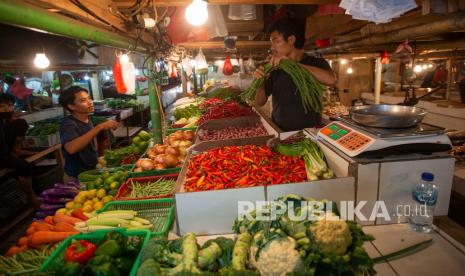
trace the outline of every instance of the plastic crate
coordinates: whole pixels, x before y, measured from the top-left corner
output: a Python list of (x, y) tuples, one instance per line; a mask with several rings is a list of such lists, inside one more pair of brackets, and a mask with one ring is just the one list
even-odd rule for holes
[(177, 174), (180, 172), (181, 168), (182, 167), (178, 167), (174, 168), (171, 168), (159, 170), (153, 170), (140, 172), (136, 172), (132, 171), (130, 174), (131, 179), (132, 178), (141, 177), (156, 176), (160, 176), (172, 174)]
[(173, 188), (171, 192), (166, 194), (162, 194), (154, 196), (141, 197), (137, 198), (125, 197), (124, 194), (128, 194), (132, 191), (130, 186), (132, 181), (136, 181), (140, 183), (142, 183), (153, 182), (163, 178), (164, 179), (173, 179), (175, 182), (179, 174), (167, 174), (169, 175), (155, 176), (143, 177), (135, 178), (131, 178), (127, 179), (125, 183), (119, 187), (117, 194), (114, 199), (117, 200), (142, 200), (147, 199), (164, 198), (173, 197), (174, 191), (176, 185), (173, 185)]
[(133, 210), (138, 212), (137, 216), (149, 220), (154, 226), (154, 230), (150, 233), (155, 236), (167, 236), (174, 219), (174, 209), (175, 207), (173, 198), (164, 198), (160, 199), (131, 200), (127, 201), (112, 201), (105, 204), (104, 207), (98, 210), (97, 213), (101, 213), (105, 211), (116, 210)]
[[(125, 237), (134, 236), (139, 236), (144, 238), (141, 250), (144, 248), (150, 239), (150, 232), (147, 230), (135, 230), (127, 231), (124, 229), (116, 229), (114, 230), (101, 230), (90, 233), (76, 235), (69, 237), (62, 242), (52, 253), (42, 265), (39, 270), (41, 272), (53, 272), (58, 270), (60, 266), (65, 265), (64, 254), (66, 250), (73, 240), (86, 240), (94, 243), (98, 245), (104, 238), (107, 233), (111, 232), (116, 231), (120, 233)], [(135, 275), (139, 266), (134, 264), (131, 271), (131, 275)], [(140, 251), (137, 257), (136, 256), (136, 261), (139, 260)]]

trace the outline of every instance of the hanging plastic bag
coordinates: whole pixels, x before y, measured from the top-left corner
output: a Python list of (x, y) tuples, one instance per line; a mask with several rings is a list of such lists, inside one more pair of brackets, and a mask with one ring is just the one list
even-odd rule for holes
[(117, 92), (121, 94), (123, 94), (127, 92), (127, 88), (126, 87), (123, 79), (122, 68), (119, 57), (117, 57), (115, 62), (113, 66), (113, 75)]
[(233, 70), (233, 66), (231, 62), (230, 56), (228, 55), (225, 60), (224, 62), (223, 69), (223, 74), (227, 76), (232, 75), (234, 71)]
[(131, 95), (135, 93), (135, 86), (136, 88), (135, 79), (135, 67), (133, 63), (131, 62), (122, 62), (121, 65), (122, 69), (122, 73), (124, 84), (126, 88), (126, 94), (131, 94)]
[(182, 65), (183, 69), (185, 72), (188, 78), (192, 74), (191, 59), (187, 57), (183, 59), (182, 60)]
[(210, 35), (210, 38), (219, 37), (224, 37), (228, 35), (228, 31), (225, 22), (221, 9), (220, 5), (208, 5), (209, 19), (207, 22)]
[(244, 4), (246, 5), (229, 5), (228, 16), (229, 20), (255, 20), (256, 18), (256, 6), (254, 5), (250, 5)]
[(207, 73), (208, 71), (208, 65), (206, 61), (206, 59), (201, 49), (202, 48), (200, 48), (198, 53), (195, 58), (195, 69), (196, 73), (202, 74), (203, 73)]

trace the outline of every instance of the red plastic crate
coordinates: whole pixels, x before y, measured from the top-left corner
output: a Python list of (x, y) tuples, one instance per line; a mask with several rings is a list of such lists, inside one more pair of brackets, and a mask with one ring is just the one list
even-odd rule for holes
[(178, 174), (168, 174), (166, 175), (152, 176), (132, 178), (128, 178), (124, 184), (119, 187), (116, 197), (113, 199), (118, 200), (140, 200), (160, 198), (166, 198), (173, 197), (175, 187), (173, 187), (173, 192), (168, 194), (163, 194), (155, 196), (144, 197), (136, 198), (127, 197), (123, 196), (126, 194), (129, 195), (131, 191), (130, 185), (132, 180), (140, 183), (144, 183), (156, 181), (162, 178), (167, 179), (172, 179), (176, 180), (178, 176)]

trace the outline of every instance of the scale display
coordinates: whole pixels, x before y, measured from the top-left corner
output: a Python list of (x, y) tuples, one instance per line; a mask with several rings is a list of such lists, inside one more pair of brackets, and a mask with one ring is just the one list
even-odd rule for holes
[(362, 151), (372, 143), (375, 141), (370, 137), (338, 123), (332, 123), (319, 130), (319, 136), (325, 136), (326, 140), (332, 144), (336, 146), (345, 152), (350, 156), (354, 156)]
[(371, 129), (364, 131), (350, 127), (347, 123), (339, 121), (340, 122), (333, 122), (319, 130), (317, 135), (321, 138), (349, 156), (353, 157), (363, 153), (366, 155), (381, 156), (388, 154), (404, 154), (411, 153), (445, 151), (450, 149), (450, 141), (447, 135), (436, 133), (429, 131), (411, 133), (411, 136), (405, 133), (400, 136), (395, 136), (384, 137), (380, 137), (375, 133), (370, 133)]

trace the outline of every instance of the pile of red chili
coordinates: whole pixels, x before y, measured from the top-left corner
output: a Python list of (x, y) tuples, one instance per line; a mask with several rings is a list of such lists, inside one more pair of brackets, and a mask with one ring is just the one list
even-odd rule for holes
[(193, 156), (190, 161), (185, 183), (185, 190), (188, 192), (225, 189), (290, 183), (306, 181), (306, 175), (304, 162), (301, 158), (282, 155), (271, 150), (266, 146), (261, 146), (248, 145), (244, 146), (229, 146), (215, 149)]
[(200, 125), (210, 120), (230, 117), (251, 116), (256, 116), (256, 113), (251, 109), (253, 108), (246, 106), (242, 106), (236, 102), (230, 101), (223, 104), (214, 105), (209, 107), (206, 112), (202, 115), (198, 123)]

